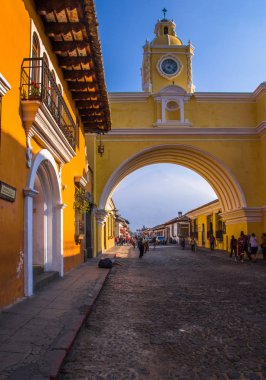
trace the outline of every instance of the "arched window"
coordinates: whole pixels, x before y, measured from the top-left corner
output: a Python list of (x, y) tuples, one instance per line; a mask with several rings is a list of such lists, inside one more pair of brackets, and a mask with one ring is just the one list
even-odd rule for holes
[(167, 35), (168, 33), (168, 27), (166, 25), (164, 28), (164, 34)]
[(39, 58), (40, 56), (40, 45), (38, 37), (36, 33), (34, 32), (33, 36), (32, 49), (32, 58)]

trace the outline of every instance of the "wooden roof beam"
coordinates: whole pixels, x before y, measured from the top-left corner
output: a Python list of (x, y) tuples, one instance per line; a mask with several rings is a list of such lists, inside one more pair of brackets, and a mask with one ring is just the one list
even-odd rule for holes
[(63, 57), (58, 57), (59, 59), (59, 63), (61, 67), (67, 67), (76, 66), (80, 64), (90, 64), (92, 60), (92, 56), (90, 55), (86, 55), (88, 56), (81, 56)]
[(53, 11), (57, 12), (61, 12), (62, 10), (67, 9), (72, 10), (77, 9), (81, 10), (80, 7), (81, 7), (80, 0), (37, 0), (39, 1), (35, 1), (37, 12), (42, 15), (53, 12)]
[(99, 100), (98, 96), (87, 91), (79, 91), (81, 92), (76, 91), (72, 93), (72, 96), (74, 100)]
[(53, 41), (52, 44), (52, 48), (55, 53), (73, 52), (73, 51), (77, 49), (80, 50), (85, 49), (89, 47), (89, 44), (87, 40), (83, 40), (79, 41), (73, 40), (75, 41)]
[[(74, 92), (77, 91), (88, 90), (86, 89), (92, 90), (96, 90), (95, 92), (98, 93), (97, 89), (96, 89), (96, 85), (94, 82), (76, 81), (69, 81), (68, 84), (69, 89)], [(95, 93), (93, 92), (92, 92), (93, 95)]]
[(63, 73), (64, 77), (66, 80), (70, 80), (81, 79), (85, 77), (91, 77), (94, 73), (94, 71), (90, 70), (69, 70), (63, 69)]
[(77, 102), (76, 100), (76, 104), (77, 108), (89, 108), (91, 106), (98, 106), (100, 109), (100, 105), (99, 101), (85, 100), (78, 100)]
[(77, 33), (82, 31), (85, 29), (85, 25), (79, 22), (66, 22), (62, 23), (50, 22), (45, 24), (45, 33), (49, 36), (64, 34), (67, 34), (73, 32)]

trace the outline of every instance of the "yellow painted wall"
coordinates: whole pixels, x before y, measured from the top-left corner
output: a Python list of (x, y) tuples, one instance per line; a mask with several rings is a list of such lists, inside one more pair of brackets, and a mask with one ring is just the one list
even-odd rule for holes
[[(0, 21), (1, 28), (0, 39), (0, 72), (11, 85), (11, 90), (3, 97), (2, 102), (1, 140), (0, 159), (0, 179), (10, 185), (16, 188), (16, 201), (13, 203), (0, 199), (0, 219), (1, 245), (0, 249), (1, 255), (0, 278), (0, 307), (8, 304), (23, 295), (23, 277), (17, 278), (16, 271), (19, 259), (19, 252), (24, 250), (23, 221), (24, 214), (23, 209), (24, 201), (23, 190), (27, 173), (26, 165), (20, 165), (25, 162), (25, 135), (19, 112), (20, 66), (24, 57), (29, 55), (30, 49), (30, 21), (22, 1), (15, 1), (17, 7), (11, 6), (11, 2), (5, 1), (1, 4)], [(11, 19), (14, 27), (10, 28)]]
[[(102, 138), (105, 148), (104, 157), (95, 156), (95, 166), (98, 173), (95, 190), (95, 199), (98, 204), (105, 185), (113, 172), (129, 158), (149, 148), (169, 144), (179, 144), (196, 147), (211, 154), (223, 163), (237, 180), (244, 193), (248, 207), (263, 207), (266, 203), (265, 195), (266, 181), (264, 173), (266, 166), (266, 160), (264, 152), (266, 151), (266, 138), (264, 134), (244, 134), (238, 133), (221, 137), (214, 133), (207, 136), (188, 135), (184, 132), (180, 135), (169, 134), (165, 135), (143, 135), (141, 129), (156, 129), (152, 125), (157, 119), (156, 102), (151, 96), (147, 101), (138, 103), (129, 101), (118, 103), (117, 98), (113, 103), (111, 98), (111, 108), (113, 124), (113, 130), (118, 132), (122, 127), (129, 132), (118, 135), (106, 135)], [(257, 114), (262, 119), (266, 119), (266, 111), (262, 96), (255, 101), (239, 103), (240, 102), (197, 102), (193, 96), (185, 106), (185, 117), (194, 122), (189, 130), (190, 132), (199, 127), (204, 128), (248, 128), (257, 126)], [(239, 236), (241, 229), (248, 233), (253, 232), (255, 224), (238, 223), (237, 225), (227, 225), (227, 236), (229, 240), (232, 234)], [(265, 220), (256, 227), (254, 232), (259, 236), (265, 229)], [(164, 162), (172, 162), (170, 157), (166, 155)], [(130, 134), (131, 129), (139, 130), (139, 133)], [(210, 182), (207, 173), (205, 179)], [(226, 240), (223, 245), (226, 249)], [(205, 238), (206, 244), (210, 244)]]

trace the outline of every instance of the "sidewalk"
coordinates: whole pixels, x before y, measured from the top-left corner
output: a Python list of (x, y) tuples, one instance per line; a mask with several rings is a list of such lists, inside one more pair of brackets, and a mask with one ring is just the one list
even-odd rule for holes
[(0, 312), (0, 380), (34, 380), (55, 379), (62, 363), (82, 325), (85, 321), (107, 278), (110, 270), (106, 269), (99, 269), (97, 265), (99, 259), (92, 259), (69, 272), (63, 277), (52, 282), (32, 297), (27, 298)]

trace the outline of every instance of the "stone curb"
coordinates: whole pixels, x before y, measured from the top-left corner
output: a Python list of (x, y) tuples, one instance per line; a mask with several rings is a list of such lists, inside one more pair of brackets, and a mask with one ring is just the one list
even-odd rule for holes
[(93, 290), (87, 298), (81, 308), (81, 315), (77, 316), (72, 324), (67, 331), (54, 341), (49, 351), (45, 354), (43, 362), (42, 369), (45, 373), (42, 374), (51, 380), (56, 380), (58, 376), (65, 359), (72, 346), (74, 341), (78, 334), (81, 328), (84, 324), (92, 310), (92, 308), (100, 294), (107, 280), (110, 273), (110, 269), (106, 269), (106, 274), (103, 281), (101, 280), (97, 283)]

